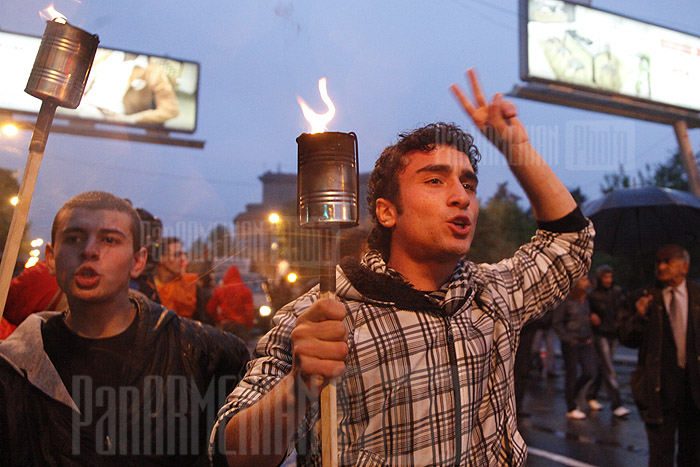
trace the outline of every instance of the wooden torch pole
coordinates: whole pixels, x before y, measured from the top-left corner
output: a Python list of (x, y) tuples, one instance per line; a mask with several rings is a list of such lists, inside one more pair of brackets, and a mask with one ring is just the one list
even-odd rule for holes
[[(337, 415), (337, 378), (332, 378), (326, 382), (321, 391), (320, 399), (321, 417), (321, 429), (322, 463), (323, 467), (334, 467), (338, 466)], [(323, 228), (321, 232), (320, 273), (320, 298), (336, 298), (336, 268), (337, 258), (335, 244), (337, 229), (331, 228)]]
[(39, 112), (30, 144), (29, 152), (18, 193), (18, 203), (14, 210), (0, 265), (0, 319), (3, 314), (9, 289), (23, 236), (40, 166), (55, 113), (57, 105), (51, 101), (44, 99)]

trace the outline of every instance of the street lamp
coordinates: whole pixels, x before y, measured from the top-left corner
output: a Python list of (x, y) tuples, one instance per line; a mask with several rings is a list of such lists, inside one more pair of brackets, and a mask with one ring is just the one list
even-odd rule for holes
[(13, 137), (17, 135), (19, 131), (18, 127), (15, 124), (11, 123), (6, 123), (2, 125), (2, 132), (5, 136), (9, 137)]
[(268, 221), (272, 224), (271, 235), (270, 248), (271, 252), (275, 252), (270, 254), (270, 263), (271, 261), (270, 269), (273, 270), (275, 269), (280, 258), (280, 233), (281, 219), (280, 215), (276, 212), (271, 212), (268, 217)]

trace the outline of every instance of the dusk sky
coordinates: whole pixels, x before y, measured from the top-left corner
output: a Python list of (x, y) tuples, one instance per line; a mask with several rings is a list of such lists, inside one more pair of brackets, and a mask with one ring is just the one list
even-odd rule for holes
[[(258, 176), (267, 171), (296, 172), (296, 136), (309, 130), (297, 103), (297, 94), (318, 111), (325, 110), (317, 89), (318, 78), (327, 77), (329, 94), (338, 112), (328, 128), (335, 131), (354, 131), (359, 137), (360, 171), (369, 172), (382, 148), (394, 142), (398, 132), (434, 121), (454, 121), (470, 132), (475, 130), (447, 90), (451, 82), (465, 83), (463, 71), (475, 66), (487, 93), (508, 92), (519, 81), (517, 0), (374, 1), (299, 1), (286, 0), (231, 2), (56, 0), (55, 7), (77, 26), (99, 35), (102, 46), (196, 61), (201, 64), (197, 132), (182, 137), (206, 141), (204, 150), (56, 134), (50, 135), (29, 216), (32, 237), (48, 238), (54, 212), (71, 196), (89, 190), (105, 190), (127, 198), (161, 218), (166, 228), (206, 233), (218, 222), (232, 227), (232, 219), (250, 203), (260, 202), (262, 192)], [(610, 168), (593, 164), (566, 164), (566, 155), (576, 142), (571, 140), (571, 128), (608, 126), (627, 137), (627, 153), (618, 155), (629, 174), (648, 164), (664, 162), (677, 148), (673, 127), (513, 98), (536, 146), (569, 188), (580, 187), (590, 200), (599, 196), (603, 176)], [(602, 0), (593, 2), (592, 6), (700, 36), (700, 0), (679, 0), (674, 2)], [(46, 25), (39, 15), (50, 0), (4, 0), (0, 5), (0, 30), (40, 36)], [(504, 180), (513, 192), (522, 193), (498, 153), (481, 137), (476, 138), (484, 157), (480, 169), (479, 199), (484, 203)], [(0, 136), (0, 167), (23, 171), (31, 133), (25, 130), (15, 137)], [(694, 153), (700, 151), (700, 129), (689, 130)], [(1, 73), (14, 73), (4, 66)]]

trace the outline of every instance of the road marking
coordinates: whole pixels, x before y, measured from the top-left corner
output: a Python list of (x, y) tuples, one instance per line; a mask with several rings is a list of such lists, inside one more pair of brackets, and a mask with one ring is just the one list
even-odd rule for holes
[(532, 447), (528, 447), (528, 452), (533, 455), (546, 458), (565, 465), (573, 467), (596, 467), (596, 466), (579, 461), (557, 454), (542, 450)]

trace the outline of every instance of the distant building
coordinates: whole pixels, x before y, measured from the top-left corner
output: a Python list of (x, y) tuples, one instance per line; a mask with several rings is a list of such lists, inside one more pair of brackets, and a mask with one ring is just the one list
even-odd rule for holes
[[(318, 239), (313, 229), (301, 229), (298, 222), (297, 207), (297, 174), (273, 172), (267, 171), (258, 178), (263, 184), (263, 198), (261, 203), (246, 204), (246, 211), (234, 217), (234, 236), (236, 256), (251, 263), (251, 270), (272, 277), (276, 273), (277, 265), (282, 260), (288, 261), (293, 270), (312, 270), (318, 266)], [(368, 229), (371, 222), (367, 209), (366, 195), (369, 173), (359, 175), (359, 203), (360, 227)], [(269, 219), (272, 213), (279, 215), (279, 221), (275, 224)]]

